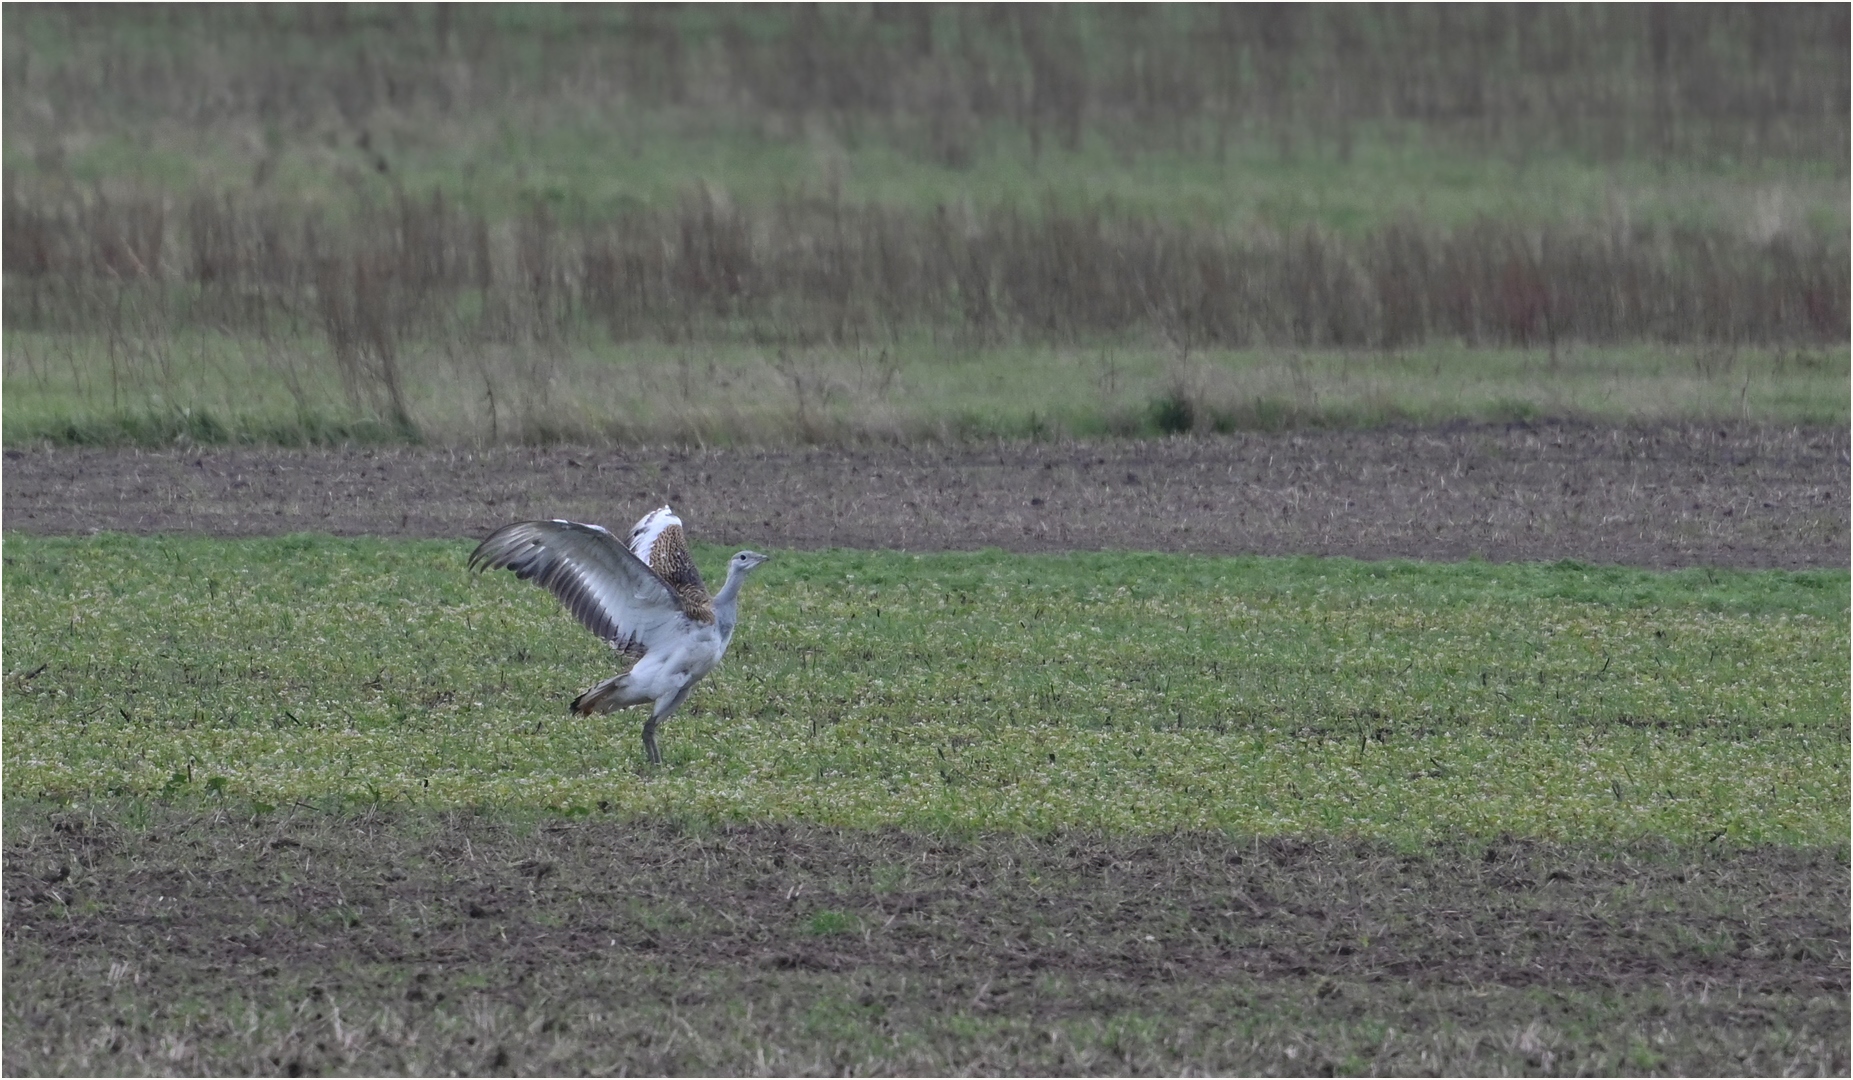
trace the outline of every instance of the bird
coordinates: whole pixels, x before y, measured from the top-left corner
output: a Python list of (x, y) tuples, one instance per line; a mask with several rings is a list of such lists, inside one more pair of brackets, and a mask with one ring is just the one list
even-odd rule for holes
[(711, 597), (689, 552), (682, 520), (667, 504), (639, 519), (626, 542), (601, 526), (562, 520), (513, 522), (496, 530), (476, 547), (467, 564), (473, 572), (505, 568), (551, 592), (580, 623), (618, 652), (636, 662), (626, 672), (603, 681), (578, 696), (571, 704), (573, 714), (591, 715), (651, 702), (641, 738), (650, 763), (662, 763), (655, 736), (658, 727), (725, 655), (737, 624), (738, 594), (747, 576), (770, 557), (748, 549), (731, 556), (724, 585)]

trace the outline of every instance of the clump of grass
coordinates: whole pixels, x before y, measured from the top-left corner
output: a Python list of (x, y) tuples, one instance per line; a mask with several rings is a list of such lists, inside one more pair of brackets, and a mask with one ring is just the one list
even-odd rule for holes
[(1197, 426), (1197, 406), (1192, 397), (1181, 391), (1175, 389), (1154, 400), (1151, 405), (1151, 422), (1159, 433), (1166, 435), (1188, 433)]
[(14, 790), (65, 799), (105, 795), (551, 808), (958, 829), (1342, 833), (1416, 843), (1452, 835), (1619, 839), (1640, 836), (1822, 844), (1844, 834), (1845, 755), (1847, 588), (1845, 573), (1654, 573), (1613, 569), (1101, 555), (782, 554), (756, 582), (729, 662), (663, 736), (667, 768), (640, 768), (635, 722), (565, 716), (564, 701), (612, 669), (611, 657), (544, 594), (506, 577), (468, 578), (461, 545), (356, 541), (35, 540), (9, 539), (6, 768)]

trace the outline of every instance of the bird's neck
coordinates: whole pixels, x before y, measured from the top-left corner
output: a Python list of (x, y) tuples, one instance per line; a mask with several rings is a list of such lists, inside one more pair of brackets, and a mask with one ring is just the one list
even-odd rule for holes
[(713, 598), (713, 607), (716, 617), (717, 626), (724, 638), (730, 638), (737, 619), (737, 595), (746, 575), (730, 565), (725, 582)]

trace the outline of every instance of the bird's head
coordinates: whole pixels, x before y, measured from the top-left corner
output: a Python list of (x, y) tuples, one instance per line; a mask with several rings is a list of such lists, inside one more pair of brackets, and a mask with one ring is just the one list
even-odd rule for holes
[(744, 550), (735, 554), (730, 561), (729, 568), (730, 572), (744, 573), (749, 572), (768, 560), (770, 556), (749, 550)]

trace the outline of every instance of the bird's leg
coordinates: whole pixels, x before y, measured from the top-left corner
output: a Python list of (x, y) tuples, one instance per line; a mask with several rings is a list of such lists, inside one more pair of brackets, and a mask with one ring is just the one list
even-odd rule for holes
[(668, 717), (679, 705), (695, 684), (691, 681), (684, 681), (677, 689), (667, 696), (657, 699), (645, 724), (643, 736), (646, 750), (653, 764), (661, 764), (661, 756), (657, 749), (654, 736), (657, 724)]
[(647, 756), (652, 765), (661, 765), (661, 758), (655, 739), (655, 734), (658, 721), (657, 715), (653, 712), (645, 721), (642, 737)]

